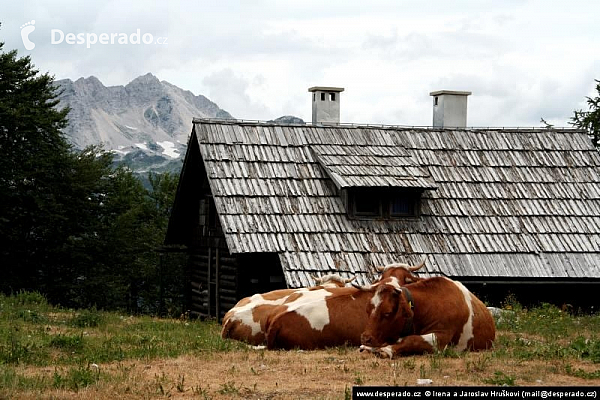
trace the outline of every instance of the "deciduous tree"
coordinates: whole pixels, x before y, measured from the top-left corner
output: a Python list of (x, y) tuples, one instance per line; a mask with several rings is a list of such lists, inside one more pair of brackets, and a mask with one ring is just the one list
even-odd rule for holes
[(596, 97), (587, 97), (587, 102), (589, 109), (588, 111), (578, 110), (574, 110), (574, 116), (570, 119), (572, 120), (571, 124), (579, 128), (585, 129), (590, 134), (593, 143), (596, 147), (600, 147), (600, 81), (596, 79), (596, 90), (597, 94)]

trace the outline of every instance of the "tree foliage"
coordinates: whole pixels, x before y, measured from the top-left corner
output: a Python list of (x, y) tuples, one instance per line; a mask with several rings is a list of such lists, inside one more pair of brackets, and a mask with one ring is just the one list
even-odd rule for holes
[(147, 190), (130, 170), (112, 165), (113, 156), (98, 147), (89, 147), (82, 151), (73, 150), (61, 131), (67, 124), (68, 109), (57, 110), (58, 101), (52, 77), (35, 70), (29, 57), (18, 58), (16, 51), (4, 53), (0, 42), (0, 214), (0, 291), (7, 293), (23, 290), (36, 290), (45, 294), (52, 302), (71, 307), (85, 307), (94, 306), (111, 309), (127, 309), (133, 312), (156, 312), (161, 302), (159, 293), (166, 279), (160, 275), (159, 255), (156, 250), (163, 240), (177, 182), (176, 177), (168, 174), (149, 176), (152, 190)]
[(70, 200), (66, 193), (74, 160), (70, 152), (70, 147), (60, 131), (67, 123), (67, 110), (58, 111), (54, 108), (57, 104), (52, 84), (53, 78), (47, 74), (39, 75), (32, 65), (29, 57), (17, 58), (16, 50), (6, 53), (1, 52), (4, 43), (0, 43), (0, 155), (0, 202), (3, 206), (0, 222), (0, 252), (4, 265), (10, 265), (14, 270), (5, 275), (5, 282), (11, 282), (15, 275), (22, 274), (30, 277), (30, 285), (39, 286), (41, 277), (40, 271), (51, 256), (51, 247), (55, 247), (65, 238), (61, 236), (69, 220), (66, 209)]
[(578, 110), (574, 110), (574, 116), (570, 119), (572, 120), (571, 124), (579, 128), (584, 129), (590, 134), (594, 146), (600, 147), (600, 81), (595, 79), (596, 85), (596, 90), (598, 94), (595, 98), (587, 97), (587, 102), (589, 109), (588, 111)]

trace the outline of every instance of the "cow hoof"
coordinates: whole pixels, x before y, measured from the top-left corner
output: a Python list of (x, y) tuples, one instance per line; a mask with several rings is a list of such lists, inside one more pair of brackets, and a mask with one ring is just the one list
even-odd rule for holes
[(374, 352), (378, 357), (383, 358), (387, 358), (392, 359), (393, 357), (393, 353), (390, 345), (376, 349)]
[(359, 352), (373, 352), (373, 348), (369, 346), (363, 345), (361, 345), (359, 349)]

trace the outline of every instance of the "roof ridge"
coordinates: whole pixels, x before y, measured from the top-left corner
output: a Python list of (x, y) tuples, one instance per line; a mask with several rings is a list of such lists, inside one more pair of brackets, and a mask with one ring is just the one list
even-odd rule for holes
[(580, 133), (585, 131), (584, 129), (572, 127), (558, 127), (554, 126), (551, 128), (544, 127), (518, 126), (514, 127), (508, 126), (486, 126), (448, 127), (440, 127), (411, 125), (389, 124), (357, 123), (320, 123), (314, 124), (310, 122), (301, 123), (283, 123), (272, 121), (257, 120), (206, 118), (194, 117), (191, 123), (214, 123), (234, 125), (256, 125), (275, 126), (298, 127), (331, 128), (370, 129), (374, 128), (383, 129), (412, 129), (438, 131), (449, 130), (456, 130), (460, 131), (471, 130), (494, 131), (498, 130), (509, 131), (513, 130), (537, 132), (550, 132), (555, 131)]

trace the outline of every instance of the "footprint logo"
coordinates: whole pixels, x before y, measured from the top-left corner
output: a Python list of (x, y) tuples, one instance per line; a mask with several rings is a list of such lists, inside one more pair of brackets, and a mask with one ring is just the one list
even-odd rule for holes
[(31, 20), (33, 21), (28, 22), (20, 27), (22, 40), (26, 50), (33, 50), (35, 47), (35, 43), (31, 42), (29, 39), (29, 34), (35, 30), (35, 20)]

